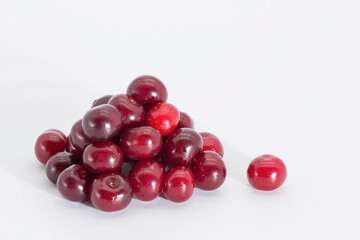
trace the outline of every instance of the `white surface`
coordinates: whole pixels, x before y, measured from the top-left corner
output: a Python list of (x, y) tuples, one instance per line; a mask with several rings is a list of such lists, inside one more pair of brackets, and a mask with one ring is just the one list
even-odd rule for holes
[[(163, 1), (13, 1), (0, 1), (0, 142), (1, 150), (0, 173), (0, 239), (115, 239), (359, 239), (360, 214), (359, 173), (360, 163), (359, 152), (360, 118), (359, 110), (360, 94), (359, 1), (182, 1), (178, 3)], [(81, 118), (94, 99), (105, 94), (125, 92), (128, 84), (133, 78), (142, 74), (153, 74), (163, 80), (168, 89), (169, 101), (194, 117), (197, 129), (213, 132), (224, 142), (229, 175), (223, 187), (215, 192), (196, 191), (192, 199), (184, 204), (176, 204), (160, 199), (147, 203), (134, 200), (126, 210), (116, 213), (103, 213), (86, 205), (68, 202), (60, 197), (56, 190), (47, 180), (33, 153), (33, 145), (40, 132), (49, 128), (58, 128), (68, 133), (73, 122)], [(288, 169), (288, 179), (283, 187), (273, 192), (262, 192), (251, 189), (246, 180), (245, 171), (251, 159), (263, 153), (275, 154), (286, 162)]]

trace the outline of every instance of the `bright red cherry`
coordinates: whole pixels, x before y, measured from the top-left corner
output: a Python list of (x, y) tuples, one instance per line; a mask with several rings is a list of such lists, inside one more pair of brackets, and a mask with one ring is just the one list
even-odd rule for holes
[(108, 104), (104, 104), (90, 109), (85, 115), (82, 121), (82, 125), (84, 132), (88, 139), (94, 142), (103, 142), (108, 141), (117, 134), (120, 130), (122, 125), (121, 124), (122, 115), (118, 109), (112, 105)]
[(123, 174), (117, 173), (106, 173), (102, 174), (95, 178), (90, 188), (90, 199), (94, 206), (98, 209), (107, 212), (118, 211), (123, 209), (128, 206), (132, 199), (131, 193), (131, 189), (127, 178)]
[(253, 187), (260, 190), (267, 190), (265, 191), (273, 190), (281, 186), (284, 182), (286, 178), (287, 174), (287, 170), (284, 162), (280, 159), (272, 155), (263, 155), (254, 159), (250, 164), (247, 171), (248, 180)]
[(63, 138), (63, 134), (53, 131), (44, 131), (38, 138), (35, 144), (35, 149), (34, 147), (36, 157), (42, 164), (46, 164), (49, 159), (54, 155), (59, 152), (63, 152), (65, 150), (66, 144), (66, 139)]
[(79, 149), (74, 146), (70, 137), (69, 135), (67, 138), (65, 151), (73, 155), (74, 155), (80, 159), (82, 159), (83, 151)]
[(155, 156), (160, 152), (162, 145), (162, 138), (159, 132), (153, 128), (148, 126), (141, 126), (143, 127), (134, 128), (125, 130), (120, 137), (119, 145), (125, 155), (129, 158), (133, 160), (137, 160), (151, 158)]
[(192, 118), (187, 114), (185, 112), (179, 111), (180, 115), (180, 117), (178, 125), (177, 125), (176, 129), (181, 128), (190, 128), (194, 129), (194, 122)]
[(140, 76), (131, 82), (127, 90), (127, 94), (129, 95), (141, 104), (147, 109), (152, 106), (160, 102), (165, 102), (167, 99), (167, 91), (165, 86), (160, 80), (155, 77), (151, 76)]
[(165, 136), (170, 134), (176, 127), (179, 121), (180, 116), (179, 112), (176, 107), (169, 103), (163, 102), (155, 105), (149, 110), (146, 116), (146, 125), (151, 126), (159, 131), (162, 136)]
[(166, 198), (171, 201), (176, 202), (183, 202), (187, 200), (192, 196), (194, 187), (194, 177), (192, 172), (187, 168), (178, 166), (171, 169), (166, 175), (164, 181), (164, 185), (163, 190)]
[(164, 145), (162, 152), (164, 157), (164, 160), (171, 164), (185, 166), (190, 166), (190, 165), (195, 157), (201, 150), (203, 146), (203, 141), (201, 137), (197, 132), (192, 129), (188, 128), (179, 128), (172, 133), (168, 138)]
[(195, 158), (192, 164), (191, 169), (194, 175), (195, 182), (195, 186), (201, 189), (206, 190), (214, 190), (218, 188), (222, 185), (225, 180), (226, 176), (226, 168), (223, 160), (220, 155), (212, 151), (206, 151), (204, 152), (200, 152)]
[(113, 105), (114, 106), (121, 112), (122, 116), (122, 129), (138, 127), (143, 125), (145, 121), (145, 111), (142, 105), (139, 103), (134, 99), (128, 95), (124, 94), (119, 94), (114, 96), (109, 100), (109, 104)]
[(217, 153), (222, 157), (224, 156), (224, 152), (223, 147), (219, 139), (214, 135), (210, 133), (206, 132), (202, 132), (198, 134), (200, 134), (203, 140), (203, 147), (202, 151), (213, 151)]
[(84, 167), (80, 164), (74, 164), (65, 169), (61, 173), (58, 177), (56, 185), (58, 190), (63, 197), (71, 201), (78, 202), (84, 201), (87, 198), (90, 184), (91, 182), (91, 176)]
[(44, 131), (45, 132), (55, 132), (61, 135), (66, 142), (67, 138), (65, 134), (61, 131), (56, 129), (49, 129)]
[(88, 145), (83, 154), (83, 163), (86, 169), (94, 173), (99, 173), (114, 172), (119, 171), (121, 167), (124, 159), (122, 151), (119, 146), (111, 142), (105, 142), (101, 143), (95, 143)]
[(106, 95), (104, 96), (99, 98), (94, 101), (92, 105), (92, 108), (103, 104), (107, 104), (113, 95)]
[[(81, 119), (74, 123), (74, 124), (71, 129), (70, 135), (69, 138), (71, 139), (69, 143), (69, 145), (70, 145), (71, 142), (73, 146), (76, 150), (77, 149), (81, 156), (82, 158), (82, 154), (85, 149), (91, 142), (85, 135), (82, 125), (82, 119)], [(69, 150), (68, 152), (70, 152), (71, 146), (68, 146)]]
[(130, 173), (129, 180), (131, 188), (133, 192), (133, 196), (137, 199), (144, 201), (149, 201), (153, 200), (158, 197), (162, 190), (165, 173), (164, 168), (160, 162), (156, 160), (152, 159), (147, 159), (145, 160), (141, 160), (135, 163)]
[(80, 160), (75, 156), (69, 153), (65, 152), (59, 152), (50, 158), (46, 164), (46, 169), (45, 167), (47, 177), (52, 183), (56, 184), (56, 182), (60, 173), (68, 167), (74, 164), (79, 163), (80, 163)]

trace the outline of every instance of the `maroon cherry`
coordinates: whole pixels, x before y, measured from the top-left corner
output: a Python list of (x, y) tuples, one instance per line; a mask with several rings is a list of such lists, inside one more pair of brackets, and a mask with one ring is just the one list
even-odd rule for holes
[(169, 103), (168, 103), (162, 102), (164, 103), (159, 103), (153, 106), (148, 112), (146, 116), (146, 125), (151, 126), (159, 131), (162, 136), (165, 136), (170, 134), (176, 127), (179, 121), (180, 116), (179, 112), (176, 107)]
[(152, 159), (147, 159), (145, 160), (141, 160), (136, 163), (130, 173), (129, 180), (131, 188), (133, 192), (133, 197), (140, 200), (145, 201), (149, 201), (153, 200), (158, 197), (162, 190), (165, 173), (164, 168), (160, 162), (156, 160)]
[(187, 114), (184, 112), (179, 111), (180, 115), (179, 123), (178, 124), (176, 128), (176, 129), (179, 128), (190, 128), (194, 129), (194, 122), (192, 118)]
[(210, 151), (206, 151), (204, 152), (200, 152), (195, 158), (192, 164), (191, 169), (194, 175), (195, 182), (195, 186), (201, 189), (206, 190), (214, 190), (218, 188), (222, 185), (225, 180), (226, 176), (226, 168), (223, 160), (220, 155), (214, 152)]
[(125, 130), (120, 137), (119, 145), (123, 152), (127, 157), (131, 159), (136, 160), (151, 158), (158, 154), (160, 152), (162, 145), (162, 138), (159, 132), (153, 128), (148, 126), (141, 126), (143, 127), (134, 128)]
[(50, 158), (46, 164), (46, 169), (45, 167), (47, 177), (52, 183), (56, 184), (56, 182), (60, 173), (68, 167), (74, 164), (79, 163), (80, 163), (80, 160), (75, 156), (69, 153), (65, 152), (59, 152)]
[(164, 158), (167, 162), (175, 165), (190, 166), (190, 165), (197, 154), (199, 153), (203, 146), (203, 141), (201, 137), (197, 132), (192, 129), (188, 128), (181, 128), (176, 130), (170, 135), (165, 143), (162, 151)]
[[(85, 135), (82, 125), (82, 119), (80, 119), (72, 126), (69, 138), (71, 139), (70, 141), (75, 149), (77, 149), (79, 153), (81, 153), (82, 156), (82, 153), (89, 144), (91, 144), (91, 142)], [(69, 145), (69, 149), (72, 149), (71, 145), (70, 147)]]
[(90, 109), (85, 115), (82, 122), (82, 126), (85, 134), (90, 141), (95, 142), (102, 142), (109, 141), (113, 137), (120, 131), (121, 127), (121, 122), (122, 116), (118, 109), (112, 105), (108, 104), (104, 104)]
[(107, 104), (113, 95), (106, 95), (102, 97), (95, 100), (92, 105), (92, 108), (103, 104)]
[(83, 163), (87, 170), (94, 173), (99, 173), (114, 172), (119, 171), (121, 167), (124, 159), (123, 154), (119, 146), (111, 142), (105, 142), (101, 143), (94, 143), (89, 145), (85, 150), (83, 154)]
[(250, 164), (247, 171), (248, 180), (253, 187), (260, 190), (267, 190), (265, 191), (273, 190), (281, 186), (284, 182), (286, 178), (287, 174), (287, 170), (285, 165), (283, 161), (275, 156), (271, 155), (263, 155), (254, 159)]
[(224, 152), (223, 147), (219, 139), (214, 135), (210, 133), (206, 132), (201, 132), (200, 134), (203, 140), (203, 147), (202, 151), (213, 151), (217, 153), (222, 157), (224, 156)]
[(143, 125), (145, 120), (145, 111), (142, 105), (136, 101), (136, 100), (129, 96), (125, 94), (119, 94), (114, 96), (109, 100), (109, 104), (113, 105), (114, 106), (121, 112), (122, 116), (122, 129), (138, 127)]
[(42, 164), (46, 164), (49, 159), (54, 155), (59, 152), (61, 152), (65, 150), (66, 144), (66, 139), (63, 138), (63, 133), (61, 134), (57, 132), (53, 131), (44, 131), (38, 138), (35, 144), (35, 149), (34, 147), (36, 157)]
[(132, 199), (131, 193), (131, 189), (127, 178), (123, 175), (119, 173), (104, 173), (95, 178), (90, 188), (90, 197), (91, 201), (96, 208), (103, 211), (107, 212), (118, 211), (123, 209), (128, 206)]
[(164, 185), (163, 190), (165, 195), (168, 200), (175, 202), (183, 202), (187, 200), (192, 196), (194, 187), (194, 177), (192, 172), (187, 168), (178, 166), (171, 169), (166, 175), (164, 181)]
[(67, 138), (66, 145), (66, 149), (65, 147), (66, 152), (70, 153), (70, 154), (74, 155), (80, 159), (82, 159), (83, 151), (79, 149), (74, 146), (70, 137), (69, 135)]

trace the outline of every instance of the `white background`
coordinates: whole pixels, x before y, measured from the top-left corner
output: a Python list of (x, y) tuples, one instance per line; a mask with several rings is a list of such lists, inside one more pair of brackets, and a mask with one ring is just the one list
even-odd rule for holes
[[(360, 3), (354, 0), (294, 1), (285, 0), (231, 1), (95, 1), (1, 0), (0, 5), (0, 143), (1, 149), (0, 172), (0, 239), (148, 239), (360, 239), (360, 187), (359, 127), (360, 79)], [(44, 129), (57, 128), (68, 133), (73, 123), (82, 117), (94, 99), (106, 94), (124, 93), (131, 79), (143, 74), (152, 74), (160, 78), (167, 86), (170, 102), (193, 117), (197, 130), (215, 133), (224, 143), (228, 177), (222, 188), (213, 192), (195, 191), (194, 196), (185, 204), (177, 204), (161, 199), (146, 203), (134, 200), (127, 209), (116, 213), (104, 213), (83, 204), (69, 202), (59, 196), (55, 187), (47, 181), (43, 166), (34, 158), (33, 147), (37, 137)], [(246, 181), (246, 169), (252, 158), (265, 153), (271, 153), (283, 159), (288, 167), (288, 178), (282, 188), (272, 192), (263, 192), (252, 189)]]

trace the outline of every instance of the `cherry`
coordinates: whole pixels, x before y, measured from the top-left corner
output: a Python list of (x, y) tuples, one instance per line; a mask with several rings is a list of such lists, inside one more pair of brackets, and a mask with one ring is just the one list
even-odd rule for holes
[[(74, 149), (77, 149), (77, 150), (80, 154), (82, 157), (82, 153), (89, 144), (91, 144), (91, 142), (85, 135), (82, 125), (82, 119), (81, 119), (74, 123), (74, 124), (71, 129), (70, 136), (69, 135), (70, 140), (69, 145), (69, 151), (67, 152), (70, 152), (70, 149), (73, 149), (70, 144), (71, 143), (73, 145)], [(75, 150), (73, 150), (73, 151), (74, 152)]]
[(151, 158), (158, 154), (160, 152), (162, 145), (162, 138), (159, 132), (153, 128), (148, 126), (141, 126), (143, 127), (134, 128), (125, 130), (120, 137), (119, 145), (122, 150), (127, 157), (133, 160), (137, 160)]
[(147, 109), (156, 104), (160, 102), (165, 102), (167, 99), (167, 91), (165, 86), (160, 80), (155, 77), (151, 76), (140, 76), (131, 82), (127, 90), (127, 94), (129, 95), (141, 104)]
[(164, 168), (161, 163), (156, 160), (152, 159), (147, 159), (145, 160), (141, 160), (135, 163), (130, 173), (129, 180), (131, 188), (133, 192), (133, 197), (140, 200), (145, 201), (149, 201), (153, 200), (158, 197), (162, 190), (165, 173)]
[(60, 152), (64, 151), (66, 144), (66, 139), (63, 138), (64, 133), (60, 134), (59, 132), (51, 131), (47, 130), (49, 131), (44, 131), (38, 138), (35, 144), (35, 149), (34, 147), (36, 157), (42, 164), (46, 164), (50, 157), (51, 157), (57, 153)]
[(83, 163), (86, 169), (91, 172), (96, 173), (116, 172), (116, 171), (120, 170), (124, 159), (123, 154), (119, 146), (111, 142), (105, 142), (101, 143), (95, 143), (88, 145), (83, 154)]
[(106, 212), (109, 212), (121, 210), (128, 206), (132, 199), (131, 190), (128, 179), (124, 175), (117, 173), (106, 173), (102, 174), (95, 178), (90, 188), (90, 199), (93, 204), (96, 208)]
[(248, 180), (253, 187), (260, 190), (267, 190), (265, 191), (273, 190), (281, 186), (284, 182), (286, 178), (287, 174), (287, 170), (285, 165), (283, 161), (275, 156), (271, 155), (263, 155), (254, 159), (250, 164), (247, 171)]
[(113, 137), (120, 131), (121, 127), (121, 122), (122, 116), (118, 109), (112, 105), (108, 104), (103, 104), (90, 109), (85, 115), (82, 122), (82, 126), (85, 134), (90, 141), (95, 142), (102, 142), (109, 141)]
[(164, 145), (162, 152), (164, 157), (164, 160), (168, 163), (174, 164), (175, 165), (190, 166), (190, 165), (197, 154), (199, 153), (203, 146), (203, 141), (201, 137), (197, 132), (192, 129), (188, 128), (179, 128), (172, 133), (168, 138)]
[(65, 169), (61, 173), (58, 177), (56, 185), (58, 190), (63, 197), (71, 201), (78, 202), (84, 201), (87, 198), (90, 184), (91, 182), (91, 176), (84, 167), (80, 164), (74, 164)]
[(70, 137), (69, 135), (67, 138), (66, 145), (66, 149), (65, 147), (66, 152), (71, 153), (73, 155), (74, 155), (79, 158), (82, 159), (83, 151), (79, 149), (74, 146)]
[(194, 123), (192, 118), (187, 114), (185, 112), (179, 111), (180, 115), (179, 122), (176, 128), (176, 129), (181, 128), (192, 128), (193, 130), (194, 126)]
[(47, 177), (52, 183), (56, 184), (56, 182), (60, 173), (68, 167), (74, 164), (79, 163), (80, 163), (80, 160), (75, 156), (69, 153), (65, 152), (59, 152), (50, 158), (46, 164), (46, 169), (45, 167)]
[(194, 175), (195, 182), (195, 186), (201, 189), (206, 190), (214, 190), (218, 188), (222, 185), (225, 180), (226, 176), (226, 168), (223, 160), (220, 155), (214, 152), (210, 151), (206, 151), (204, 152), (200, 152), (195, 158), (192, 164), (191, 169)]
[(187, 200), (192, 196), (194, 187), (194, 178), (193, 173), (187, 168), (178, 166), (173, 168), (166, 174), (164, 181), (164, 185), (163, 189), (165, 197), (169, 200), (175, 202), (183, 202)]
[(60, 134), (65, 141), (67, 140), (67, 138), (65, 134), (61, 131), (56, 129), (49, 129), (44, 131), (45, 132), (54, 132)]
[(94, 101), (92, 105), (92, 108), (103, 104), (107, 104), (109, 101), (113, 96), (114, 95), (106, 95), (104, 96), (99, 98)]
[(122, 129), (138, 127), (143, 125), (145, 120), (145, 111), (142, 105), (136, 101), (136, 100), (129, 96), (125, 94), (119, 94), (114, 96), (109, 100), (109, 104), (113, 105), (114, 106), (121, 112), (122, 116)]
[(200, 134), (203, 140), (203, 147), (202, 151), (213, 151), (217, 153), (222, 157), (224, 156), (224, 152), (223, 147), (219, 139), (214, 135), (210, 133), (206, 132), (202, 132), (198, 134)]
[(176, 107), (169, 103), (163, 102), (155, 105), (149, 110), (146, 116), (146, 125), (151, 126), (159, 131), (162, 136), (165, 136), (170, 134), (176, 127), (179, 121), (180, 116), (179, 112), (176, 108)]

